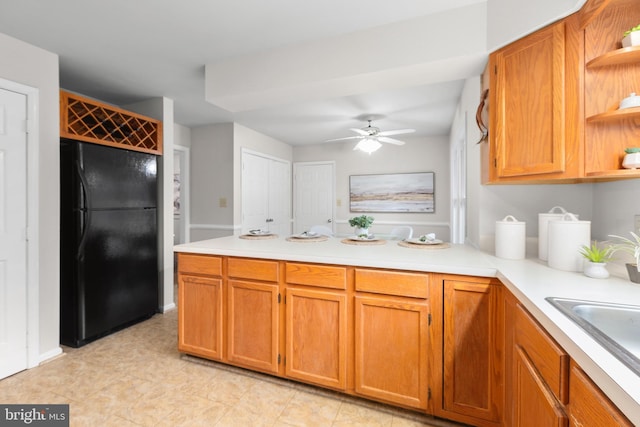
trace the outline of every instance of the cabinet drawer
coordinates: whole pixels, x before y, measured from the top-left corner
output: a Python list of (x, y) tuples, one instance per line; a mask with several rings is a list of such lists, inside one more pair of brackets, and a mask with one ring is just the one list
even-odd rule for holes
[(320, 265), (297, 263), (286, 263), (286, 279), (287, 283), (324, 287), (338, 289), (346, 289), (347, 278), (346, 267)]
[(277, 282), (279, 278), (279, 265), (277, 261), (262, 260), (241, 258), (228, 258), (227, 270), (229, 277), (252, 279), (266, 281)]
[(427, 298), (429, 289), (428, 284), (428, 274), (376, 270), (360, 269), (355, 269), (355, 287), (356, 291), (377, 293), (400, 296), (420, 298)]
[(205, 275), (218, 276), (222, 275), (222, 261), (221, 257), (206, 255), (199, 255), (179, 253), (178, 256), (178, 271), (181, 273), (188, 273)]
[(517, 306), (515, 320), (515, 341), (516, 345), (523, 349), (550, 389), (555, 395), (558, 400), (564, 404), (568, 403), (568, 391), (569, 357), (564, 351), (544, 330), (519, 303)]

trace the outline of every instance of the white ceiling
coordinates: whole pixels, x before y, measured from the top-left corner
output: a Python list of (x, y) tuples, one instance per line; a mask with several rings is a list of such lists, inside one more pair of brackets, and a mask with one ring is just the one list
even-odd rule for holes
[[(365, 126), (368, 116), (377, 120), (373, 124), (383, 129), (414, 128), (418, 136), (447, 134), (463, 85), (460, 72), (451, 73), (453, 80), (379, 90), (369, 88), (367, 92), (323, 99), (301, 100), (232, 113), (205, 101), (205, 64), (220, 64), (292, 47), (362, 33), (375, 28), (487, 1), (481, 0), (183, 0), (112, 0), (105, 2), (82, 0), (0, 0), (0, 32), (60, 55), (60, 87), (118, 105), (124, 105), (163, 95), (175, 101), (175, 122), (189, 127), (234, 121), (292, 145), (315, 144), (327, 139), (353, 135), (348, 128)], [(465, 62), (471, 73), (477, 73), (478, 65)], [(371, 46), (371, 55), (377, 55), (376, 46)], [(437, 43), (438, 39), (424, 42)]]

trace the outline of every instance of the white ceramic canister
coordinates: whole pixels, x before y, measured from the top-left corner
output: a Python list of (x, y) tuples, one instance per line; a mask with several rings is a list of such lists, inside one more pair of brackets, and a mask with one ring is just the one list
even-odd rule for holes
[(585, 221), (579, 220), (574, 214), (566, 213), (561, 220), (554, 220), (549, 222), (548, 227), (548, 266), (559, 270), (568, 271), (579, 272), (583, 271), (584, 258), (580, 253), (580, 249), (583, 245), (589, 246), (591, 241), (590, 226), (590, 221)]
[(548, 222), (554, 220), (561, 220), (567, 212), (562, 206), (555, 206), (546, 213), (538, 213), (538, 257), (540, 260), (547, 261), (548, 257)]
[(519, 221), (511, 215), (507, 215), (502, 221), (496, 221), (495, 238), (495, 255), (500, 258), (517, 260), (525, 258), (526, 246), (526, 223), (523, 221)]

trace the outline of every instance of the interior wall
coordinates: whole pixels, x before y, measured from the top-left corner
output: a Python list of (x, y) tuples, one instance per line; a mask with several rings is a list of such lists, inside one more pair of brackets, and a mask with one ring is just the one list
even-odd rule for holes
[(191, 132), (190, 185), (190, 203), (191, 241), (196, 241), (225, 236), (233, 234), (233, 150), (234, 128), (232, 122), (193, 128)]
[(348, 224), (348, 219), (361, 213), (351, 213), (349, 209), (349, 175), (421, 172), (435, 172), (435, 213), (370, 213), (376, 219), (371, 232), (388, 233), (393, 226), (405, 224), (412, 226), (416, 235), (434, 232), (438, 238), (448, 241), (450, 237), (449, 219), (450, 213), (449, 139), (447, 135), (434, 137), (412, 137), (403, 135), (401, 139), (407, 143), (403, 146), (385, 144), (377, 151), (370, 155), (353, 149), (356, 142), (331, 143), (308, 146), (294, 147), (294, 162), (321, 161), (334, 161), (336, 165), (336, 198), (335, 213), (336, 233), (341, 234), (348, 234), (354, 230)]
[(587, 0), (539, 0), (535, 1), (525, 0), (487, 0), (487, 43), (488, 51), (493, 51), (521, 37), (573, 13), (580, 9)]
[(37, 252), (38, 256), (38, 306), (30, 306), (29, 310), (38, 314), (39, 331), (32, 331), (38, 334), (39, 346), (38, 353), (41, 361), (60, 353), (59, 340), (59, 204), (60, 197), (59, 174), (59, 68), (57, 55), (0, 33), (0, 78), (39, 89), (39, 130), (38, 150), (39, 154), (37, 208), (39, 212), (33, 213), (37, 219), (38, 244)]

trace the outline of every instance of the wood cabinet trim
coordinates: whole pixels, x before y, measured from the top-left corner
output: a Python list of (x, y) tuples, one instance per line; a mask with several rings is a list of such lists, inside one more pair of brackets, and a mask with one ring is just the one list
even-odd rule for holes
[(411, 297), (424, 299), (428, 298), (429, 292), (429, 275), (425, 273), (415, 273), (409, 272), (384, 270), (355, 268), (355, 291), (376, 293), (406, 297)]
[(347, 287), (347, 268), (342, 266), (334, 266), (330, 265), (314, 264), (291, 262), (287, 262), (285, 269), (285, 279), (287, 283), (292, 284), (312, 286), (345, 290)]
[(265, 260), (248, 258), (227, 257), (227, 274), (229, 278), (251, 279), (269, 282), (278, 282), (280, 277), (280, 267), (278, 261)]

